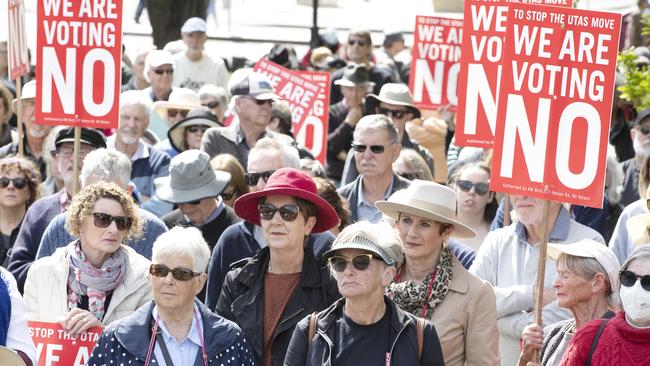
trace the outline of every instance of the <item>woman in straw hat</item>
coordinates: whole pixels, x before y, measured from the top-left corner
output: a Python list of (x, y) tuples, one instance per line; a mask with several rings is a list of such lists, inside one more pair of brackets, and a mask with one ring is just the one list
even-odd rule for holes
[(432, 182), (414, 180), (408, 189), (396, 192), (386, 201), (380, 201), (375, 204), (383, 213), (393, 219), (402, 239), (405, 259), (387, 293), (402, 309), (433, 322), (439, 337), (446, 365), (499, 365), (495, 294), (489, 284), (469, 273), (447, 247), (447, 240), (453, 235), (462, 238), (472, 237), (476, 234), (468, 227), (458, 221), (455, 213), (456, 205), (456, 193), (449, 188)]
[(327, 231), (338, 224), (339, 219), (333, 207), (317, 194), (317, 188), (312, 178), (297, 169), (285, 168), (276, 171), (269, 178), (264, 189), (243, 195), (234, 202), (235, 213), (243, 219), (261, 226), (263, 239), (267, 245), (252, 258), (238, 262), (240, 267), (228, 272), (216, 307), (217, 313), (239, 325), (254, 351), (257, 365), (282, 365), (294, 329), (298, 321), (315, 311), (323, 310), (340, 297), (335, 282), (330, 276), (328, 270), (317, 261), (312, 250), (305, 242), (309, 234)]
[(557, 276), (553, 284), (559, 306), (568, 309), (575, 316), (571, 319), (547, 325), (544, 329), (535, 324), (530, 325), (524, 329), (522, 336), (522, 350), (519, 360), (519, 366), (540, 365), (533, 361), (533, 351), (538, 349), (540, 358), (541, 365), (558, 365), (575, 332), (592, 319), (609, 318), (615, 316), (614, 312), (618, 306), (614, 290), (616, 288), (618, 273), (620, 267), (617, 257), (608, 247), (590, 239), (586, 239), (570, 244), (548, 244), (548, 256), (557, 262)]

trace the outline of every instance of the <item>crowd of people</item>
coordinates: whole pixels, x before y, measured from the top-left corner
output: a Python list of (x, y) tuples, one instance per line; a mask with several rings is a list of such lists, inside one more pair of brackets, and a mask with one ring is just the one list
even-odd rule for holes
[[(278, 45), (265, 57), (286, 67), (332, 73), (326, 158), (322, 163), (294, 138), (291, 112), (267, 76), (247, 68), (232, 70), (229, 64), (205, 51), (207, 24), (197, 17), (184, 21), (179, 39), (160, 49), (138, 48), (125, 71), (116, 130), (81, 128), (79, 149), (75, 152), (75, 128), (63, 126), (52, 127), (36, 121), (36, 79), (23, 84), (21, 98), (15, 98), (15, 86), (6, 76), (6, 55), (0, 54), (0, 305), (0, 359), (36, 366), (38, 356), (26, 321), (56, 322), (73, 338), (97, 327), (103, 329), (87, 365), (381, 365), (649, 365), (650, 341), (650, 109), (633, 113), (617, 93), (612, 116), (612, 135), (607, 162), (603, 209), (551, 201), (545, 213), (543, 199), (490, 192), (491, 150), (454, 145), (454, 113), (418, 109), (407, 85), (411, 60), (402, 33), (387, 33), (379, 50), (373, 46), (370, 30), (352, 29), (343, 43), (333, 30), (321, 34), (321, 44), (299, 60), (290, 46)], [(543, 287), (536, 288), (541, 243), (547, 235), (548, 249)], [(24, 154), (20, 154), (15, 114), (20, 106)], [(535, 301), (542, 298), (542, 323), (534, 323)]]

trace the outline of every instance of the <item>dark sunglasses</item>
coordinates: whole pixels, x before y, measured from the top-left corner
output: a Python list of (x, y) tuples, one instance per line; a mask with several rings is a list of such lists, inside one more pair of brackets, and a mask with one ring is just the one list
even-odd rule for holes
[(151, 264), (149, 271), (150, 274), (157, 277), (166, 277), (170, 271), (174, 279), (181, 281), (187, 281), (191, 279), (200, 275), (201, 273), (194, 272), (189, 269), (180, 267), (172, 269), (164, 265), (160, 264)]
[(354, 46), (356, 44), (360, 46), (360, 47), (364, 47), (367, 45), (366, 41), (360, 40), (351, 39), (347, 41), (350, 46)]
[(171, 75), (175, 72), (174, 71), (173, 69), (154, 69), (153, 72), (159, 75), (162, 75), (166, 73), (170, 75)]
[(636, 129), (644, 135), (646, 135), (650, 134), (650, 126), (640, 126), (636, 128)]
[(369, 266), (371, 262), (372, 258), (375, 257), (371, 254), (361, 254), (352, 258), (348, 258), (343, 256), (333, 256), (328, 259), (328, 262), (334, 271), (338, 272), (342, 272), (346, 269), (348, 262), (352, 262), (353, 267), (357, 270), (361, 271), (366, 270)]
[(26, 187), (27, 183), (27, 179), (23, 178), (15, 178), (1, 177), (0, 180), (0, 185), (3, 189), (8, 187), (10, 183), (13, 183), (14, 188), (18, 189), (22, 189)]
[(641, 282), (641, 285), (644, 290), (650, 291), (650, 275), (640, 276), (631, 271), (625, 270), (619, 272), (620, 281), (623, 286), (630, 287), (634, 286), (638, 278)]
[(120, 216), (113, 216), (108, 214), (102, 213), (93, 213), (94, 221), (94, 226), (101, 228), (106, 228), (110, 226), (111, 222), (115, 222), (117, 229), (121, 231), (128, 230), (132, 227), (132, 219), (128, 217)]
[(209, 127), (204, 125), (194, 125), (186, 127), (186, 132), (193, 133), (199, 132), (200, 131), (201, 133), (205, 133)]
[(245, 176), (245, 180), (247, 185), (250, 186), (255, 186), (258, 184), (260, 177), (266, 183), (271, 175), (276, 171), (272, 170), (268, 170), (270, 171), (266, 171), (257, 173), (246, 173)]
[[(384, 152), (386, 146), (380, 145), (373, 145), (369, 146), (371, 152), (375, 154), (380, 154)], [(362, 153), (364, 153), (368, 147), (367, 145), (357, 144), (352, 143), (352, 147), (355, 152)]]
[(402, 173), (397, 175), (408, 180), (412, 180), (419, 179), (419, 175), (416, 173)]
[(285, 221), (290, 222), (296, 220), (299, 212), (299, 207), (296, 205), (284, 205), (278, 208), (270, 204), (260, 204), (258, 209), (260, 214), (261, 219), (266, 220), (272, 220), (275, 214), (275, 213), (279, 211), (281, 218)]
[(388, 117), (398, 119), (402, 119), (408, 111), (396, 110), (395, 110), (379, 107), (379, 113)]
[(263, 105), (267, 104), (271, 106), (273, 105), (273, 101), (274, 100), (270, 99), (259, 100), (253, 97), (246, 98), (252, 101), (259, 106), (263, 106)]
[(180, 203), (183, 204), (194, 205), (198, 205), (200, 204), (202, 200), (200, 199), (198, 199), (198, 200), (186, 202)]
[(232, 192), (222, 192), (220, 196), (222, 197), (222, 199), (227, 201), (230, 200), (238, 193), (237, 190), (233, 190)]
[(472, 186), (477, 194), (482, 196), (488, 193), (489, 191), (489, 185), (486, 183), (474, 183), (470, 181), (466, 180), (459, 180), (458, 182), (457, 180), (457, 185), (461, 190), (465, 192), (469, 192), (472, 188)]
[(181, 109), (168, 109), (167, 112), (167, 116), (170, 118), (174, 118), (179, 114), (180, 114), (182, 118), (186, 118), (188, 113), (189, 113), (189, 110)]
[(213, 101), (203, 104), (201, 105), (203, 106), (212, 109), (219, 107), (220, 104), (219, 101)]

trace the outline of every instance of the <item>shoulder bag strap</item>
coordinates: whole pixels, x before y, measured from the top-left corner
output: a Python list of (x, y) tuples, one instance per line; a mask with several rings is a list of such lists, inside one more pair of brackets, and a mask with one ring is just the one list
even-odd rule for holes
[(315, 310), (310, 316), (308, 332), (308, 344), (310, 347), (313, 337), (315, 336), (316, 332), (317, 322), (318, 318), (318, 314)]
[(422, 356), (423, 348), (424, 336), (424, 332), (425, 320), (422, 318), (418, 318), (417, 321), (416, 331), (417, 333), (418, 357), (418, 360), (421, 360)]
[(600, 337), (606, 325), (610, 319), (605, 319), (598, 330), (598, 331), (592, 343), (588, 357), (585, 366), (590, 366), (592, 357), (597, 347), (599, 340)]

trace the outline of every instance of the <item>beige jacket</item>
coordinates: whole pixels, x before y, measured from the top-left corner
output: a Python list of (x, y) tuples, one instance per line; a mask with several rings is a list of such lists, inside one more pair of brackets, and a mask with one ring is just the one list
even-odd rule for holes
[[(67, 299), (67, 282), (69, 267), (65, 258), (66, 246), (56, 250), (51, 256), (42, 258), (33, 263), (28, 273), (25, 285), (24, 298), (27, 306), (28, 320), (55, 322), (59, 320), (68, 312)], [(121, 319), (132, 313), (138, 308), (152, 299), (152, 292), (148, 282), (147, 275), (150, 261), (130, 248), (123, 246), (128, 252), (128, 262), (127, 269), (122, 282), (114, 291), (102, 323), (106, 326), (113, 321)]]
[(436, 307), (431, 320), (434, 324), (440, 341), (446, 366), (460, 366), (467, 365), (496, 366), (500, 365), (498, 341), (498, 333), (496, 313), (496, 299), (491, 284), (469, 273), (454, 256), (453, 261), (453, 274), (449, 291), (443, 301)]

